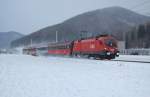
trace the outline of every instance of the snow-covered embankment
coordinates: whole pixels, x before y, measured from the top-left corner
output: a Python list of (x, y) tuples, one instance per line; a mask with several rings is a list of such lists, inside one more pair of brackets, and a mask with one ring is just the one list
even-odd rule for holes
[(142, 63), (118, 62), (94, 60), (82, 59), (63, 58), (57, 57), (36, 57), (24, 55), (0, 55), (0, 97), (149, 97), (150, 93), (150, 64)]

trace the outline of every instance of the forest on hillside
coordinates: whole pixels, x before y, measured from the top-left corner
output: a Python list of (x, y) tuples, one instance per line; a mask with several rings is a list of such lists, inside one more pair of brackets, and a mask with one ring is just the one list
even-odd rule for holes
[(138, 26), (133, 28), (131, 31), (127, 32), (125, 36), (126, 36), (125, 39), (126, 43), (126, 47), (129, 48), (150, 48), (150, 22), (149, 22), (145, 24), (141, 24)]

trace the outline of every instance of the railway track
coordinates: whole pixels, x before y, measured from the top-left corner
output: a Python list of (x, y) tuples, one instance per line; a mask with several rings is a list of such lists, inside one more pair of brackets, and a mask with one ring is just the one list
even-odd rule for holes
[[(128, 62), (141, 63), (150, 63), (150, 61), (143, 61), (131, 60), (120, 60), (114, 59), (116, 60), (106, 60), (108, 61), (117, 61), (124, 62)], [(102, 59), (91, 59), (94, 60), (100, 60)], [(82, 59), (86, 59), (88, 58), (84, 58)], [(101, 60), (103, 61), (105, 61), (105, 60)]]
[[(121, 59), (112, 59), (112, 60), (101, 60), (101, 59), (94, 59), (94, 58), (90, 58), (91, 60), (101, 60), (101, 61), (120, 61), (120, 62), (150, 63), (150, 61), (138, 61), (138, 60), (121, 60)], [(80, 58), (77, 57), (65, 57), (65, 58), (74, 58), (74, 59), (86, 59), (89, 60), (89, 58), (80, 57)], [(64, 58), (64, 57), (63, 57)]]
[[(117, 59), (113, 59), (111, 60), (106, 60), (109, 61), (116, 61), (125, 62), (129, 62), (142, 63), (150, 63), (150, 61), (144, 61), (132, 60), (125, 60)], [(102, 60), (100, 59), (94, 59), (97, 60)]]
[(150, 63), (150, 62), (146, 61), (141, 61), (129, 60), (110, 60), (113, 61), (117, 61), (126, 62), (130, 62), (143, 63)]

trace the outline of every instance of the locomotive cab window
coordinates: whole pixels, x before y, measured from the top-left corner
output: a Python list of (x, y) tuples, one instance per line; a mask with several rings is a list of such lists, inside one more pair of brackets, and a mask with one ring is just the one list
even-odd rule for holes
[(105, 39), (105, 44), (108, 46), (113, 47), (117, 47), (117, 45), (114, 39), (107, 39), (106, 41)]

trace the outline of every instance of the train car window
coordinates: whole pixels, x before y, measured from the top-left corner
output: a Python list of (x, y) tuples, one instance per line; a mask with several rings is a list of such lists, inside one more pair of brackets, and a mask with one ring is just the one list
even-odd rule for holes
[(68, 49), (72, 46), (69, 44), (65, 44), (61, 45), (55, 44), (57, 45), (52, 45), (47, 48), (50, 50), (63, 49)]
[(40, 48), (36, 48), (39, 50), (47, 50), (48, 47), (42, 47)]
[(70, 48), (70, 45), (67, 45), (67, 48)]
[(107, 39), (106, 41), (105, 39), (105, 44), (108, 46), (112, 47), (116, 47), (117, 45), (115, 41), (116, 40), (111, 39)]

